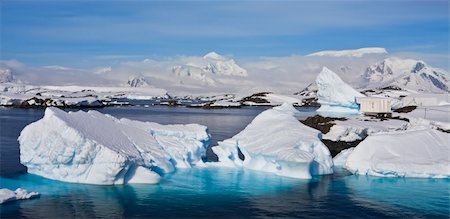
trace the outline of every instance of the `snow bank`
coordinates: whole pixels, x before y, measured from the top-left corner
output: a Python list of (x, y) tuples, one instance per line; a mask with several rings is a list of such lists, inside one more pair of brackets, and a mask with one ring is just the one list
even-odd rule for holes
[[(295, 115), (298, 111), (291, 105), (286, 103), (281, 106), (272, 108), (261, 113), (242, 131), (231, 138), (218, 143), (219, 145), (211, 148), (218, 157), (220, 162), (224, 165), (241, 167), (268, 172), (272, 172), (279, 175), (297, 178), (311, 178), (311, 175), (328, 174), (332, 173), (332, 167), (333, 165), (329, 150), (319, 139), (320, 132), (304, 125), (295, 118)], [(244, 160), (239, 159), (239, 151), (244, 155)]]
[(81, 111), (67, 113), (55, 108), (47, 108), (42, 119), (27, 126), (23, 129), (19, 138), (21, 163), (28, 167), (28, 172), (48, 178), (67, 182), (97, 184), (154, 183), (159, 181), (160, 175), (173, 171), (177, 168), (187, 168), (202, 162), (201, 157), (205, 155), (210, 138), (206, 127), (197, 124), (181, 125), (162, 125), (154, 123), (134, 121), (126, 119), (117, 119), (111, 116), (94, 111), (85, 112)]
[(20, 188), (19, 188), (14, 191), (7, 189), (4, 188), (0, 189), (0, 204), (7, 202), (24, 199), (29, 199), (34, 198), (39, 196), (39, 193), (37, 192), (28, 192), (27, 190)]
[(330, 128), (330, 131), (322, 136), (322, 139), (326, 139), (334, 141), (340, 141), (351, 142), (357, 140), (361, 140), (370, 135), (380, 132), (394, 131), (399, 130), (404, 130), (407, 128), (408, 122), (402, 120), (392, 119), (382, 120), (365, 116), (359, 116), (355, 117), (349, 117), (344, 121), (334, 121), (335, 125)]
[(394, 177), (400, 176), (405, 177), (450, 177), (450, 134), (428, 128), (423, 129), (414, 129), (403, 131), (391, 132), (380, 134), (376, 134), (368, 137), (358, 145), (348, 157), (345, 166), (349, 171), (355, 174)]
[(348, 157), (353, 151), (355, 147), (350, 147), (352, 148), (345, 149), (343, 150), (333, 158), (333, 163), (335, 167), (343, 167), (345, 164), (348, 158)]
[(335, 73), (329, 69), (324, 66), (321, 72), (317, 77), (316, 82), (318, 89), (317, 95), (318, 97), (318, 101), (322, 106), (317, 110), (320, 112), (326, 112), (349, 113), (359, 113), (359, 107), (356, 101), (356, 97), (363, 97), (365, 96), (354, 89), (346, 83)]

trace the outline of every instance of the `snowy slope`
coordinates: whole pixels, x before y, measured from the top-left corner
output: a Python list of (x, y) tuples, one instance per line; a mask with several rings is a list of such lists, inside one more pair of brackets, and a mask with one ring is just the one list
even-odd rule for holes
[(390, 86), (397, 86), (404, 89), (425, 92), (450, 92), (450, 75), (444, 70), (431, 67), (423, 61), (410, 59), (403, 59), (392, 57), (370, 66), (366, 69), (365, 73), (360, 76), (359, 81), (362, 87), (367, 87), (380, 88)]
[(209, 143), (209, 135), (204, 126), (194, 124), (186, 125), (163, 125), (134, 121), (123, 119), (119, 120), (111, 116), (94, 111), (85, 112), (81, 111), (67, 113), (56, 108), (47, 108), (43, 118), (25, 127), (22, 131), (19, 138), (21, 163), (28, 167), (28, 172), (48, 178), (67, 182), (97, 184), (109, 185), (114, 184), (137, 183), (158, 183), (161, 174), (171, 172), (176, 168), (183, 168), (190, 167), (202, 162), (201, 157), (205, 156), (206, 148)]
[(365, 116), (359, 116), (355, 117), (349, 117), (342, 121), (334, 121), (335, 125), (330, 128), (330, 131), (322, 136), (322, 139), (326, 139), (334, 141), (340, 141), (351, 142), (356, 140), (360, 140), (364, 139), (367, 135), (372, 135), (379, 132), (385, 132), (398, 130), (402, 130), (406, 129), (408, 122), (401, 120), (394, 119), (382, 120)]
[(358, 113), (359, 111), (358, 106), (356, 102), (356, 97), (363, 97), (365, 96), (354, 89), (349, 85), (342, 80), (338, 75), (329, 69), (324, 66), (322, 70), (319, 74), (316, 79), (316, 83), (318, 88), (317, 97), (318, 95), (318, 102), (322, 105), (317, 111), (324, 112), (345, 112)]
[[(295, 115), (298, 111), (289, 104), (284, 104), (281, 106), (272, 108), (261, 113), (241, 132), (229, 139), (219, 142), (219, 145), (212, 148), (215, 154), (219, 157), (219, 161), (225, 165), (242, 167), (262, 171), (275, 173), (279, 175), (297, 178), (311, 178), (311, 175), (327, 174), (332, 173), (332, 162), (329, 150), (319, 139), (320, 132), (304, 125), (295, 118)], [(243, 161), (239, 157), (239, 149), (245, 157)]]
[(355, 174), (394, 177), (450, 177), (450, 144), (449, 140), (450, 134), (428, 128), (415, 128), (404, 131), (399, 131), (376, 134), (368, 137), (358, 145), (348, 157), (345, 166), (349, 171)]
[(314, 53), (307, 55), (308, 56), (324, 56), (343, 57), (361, 57), (368, 54), (387, 54), (387, 53), (386, 49), (382, 48), (374, 47), (369, 47), (367, 48), (363, 48), (351, 50), (332, 50), (322, 51)]

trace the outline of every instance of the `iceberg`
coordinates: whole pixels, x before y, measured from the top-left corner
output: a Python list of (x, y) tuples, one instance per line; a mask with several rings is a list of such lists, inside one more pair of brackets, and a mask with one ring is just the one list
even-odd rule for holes
[(218, 146), (212, 147), (213, 152), (218, 156), (219, 162), (223, 165), (234, 167), (238, 167), (274, 173), (283, 176), (297, 178), (310, 179), (312, 175), (331, 174), (333, 163), (328, 149), (320, 140), (320, 132), (316, 130), (304, 125), (297, 120), (295, 116), (298, 111), (290, 104), (284, 103), (283, 105), (267, 110), (261, 113), (241, 132), (229, 139), (219, 142)]
[(348, 158), (348, 157), (353, 151), (355, 147), (351, 147), (343, 150), (333, 158), (333, 163), (335, 167), (343, 167), (345, 164)]
[(356, 97), (363, 97), (365, 96), (354, 89), (349, 85), (342, 80), (338, 75), (326, 67), (323, 67), (322, 71), (319, 74), (316, 79), (316, 83), (318, 87), (318, 91), (317, 94), (318, 98), (318, 102), (322, 106), (316, 111), (321, 112), (346, 113), (359, 113), (359, 107), (356, 101)]
[(65, 112), (56, 108), (47, 108), (43, 118), (25, 127), (18, 138), (21, 152), (20, 157), (21, 163), (28, 167), (28, 172), (51, 179), (68, 182), (106, 185), (132, 183), (157, 183), (163, 174), (172, 172), (177, 168), (187, 168), (203, 163), (202, 158), (206, 153), (210, 138), (206, 127), (197, 124), (177, 125), (161, 125), (156, 123), (136, 121), (125, 119), (118, 119), (106, 114), (95, 111), (89, 111)]
[(380, 133), (369, 136), (356, 147), (347, 158), (344, 167), (351, 172), (355, 174), (391, 177), (417, 177), (446, 178), (450, 177), (450, 147), (449, 140), (450, 134), (429, 128), (420, 127), (416, 127), (409, 130)]
[(1, 188), (3, 189), (0, 189), (0, 204), (1, 204), (12, 201), (25, 199), (29, 199), (37, 197), (40, 195), (38, 192), (28, 192), (27, 190), (20, 188), (19, 188), (14, 191), (5, 188)]

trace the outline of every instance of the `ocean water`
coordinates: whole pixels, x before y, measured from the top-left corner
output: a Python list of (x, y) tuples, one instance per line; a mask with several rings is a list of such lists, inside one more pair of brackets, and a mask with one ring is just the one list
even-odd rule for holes
[[(450, 205), (450, 180), (444, 179), (385, 178), (349, 175), (345, 170), (337, 169), (335, 174), (315, 178), (311, 180), (301, 180), (282, 177), (267, 173), (226, 168), (197, 168), (179, 171), (168, 175), (157, 185), (133, 185), (103, 186), (63, 183), (24, 173), (24, 168), (19, 161), (19, 147), (16, 139), (24, 126), (42, 117), (43, 110), (6, 109), (0, 109), (0, 188), (14, 189), (21, 187), (41, 193), (41, 197), (37, 199), (12, 202), (0, 206), (0, 218), (122, 218), (266, 218), (270, 217), (283, 218), (298, 218), (307, 217), (322, 218), (367, 217), (384, 218), (388, 217), (411, 218), (437, 217), (448, 218)], [(172, 123), (200, 123), (208, 126), (215, 142), (232, 136), (241, 130), (260, 112), (266, 108), (254, 107), (238, 109), (224, 109), (210, 110), (175, 107), (113, 107), (98, 110), (115, 116), (167, 124)], [(304, 118), (315, 113), (310, 109), (302, 109)], [(210, 154), (209, 159), (215, 159)]]

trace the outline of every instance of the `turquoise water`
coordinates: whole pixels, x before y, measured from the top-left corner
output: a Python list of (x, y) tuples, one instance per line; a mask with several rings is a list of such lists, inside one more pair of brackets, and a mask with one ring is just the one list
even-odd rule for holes
[(163, 218), (263, 218), (271, 216), (288, 218), (303, 217), (399, 217), (403, 218), (418, 217), (449, 217), (449, 180), (409, 179), (392, 179), (346, 175), (327, 176), (310, 180), (298, 180), (246, 170), (205, 168), (201, 169), (180, 170), (166, 177), (157, 185), (98, 186), (64, 183), (45, 179), (38, 176), (23, 174), (0, 178), (0, 187), (12, 188), (21, 187), (41, 192), (41, 198), (10, 203), (0, 206), (0, 218), (14, 217), (37, 218), (67, 218), (74, 217), (95, 218), (140, 217)]
[[(247, 170), (223, 168), (200, 168), (181, 170), (164, 177), (160, 184), (150, 185), (101, 186), (63, 183), (24, 173), (19, 163), (19, 151), (16, 139), (24, 125), (41, 118), (43, 110), (0, 109), (0, 162), (1, 166), (0, 187), (12, 189), (20, 187), (41, 193), (41, 197), (37, 199), (12, 202), (0, 206), (0, 218), (116, 218), (120, 217), (135, 218), (141, 217), (150, 218), (265, 218), (269, 217), (286, 218), (313, 217), (319, 218), (328, 217), (374, 217), (378, 218), (395, 217), (405, 218), (418, 217), (432, 217), (449, 218), (450, 179), (427, 179), (383, 178), (349, 175), (345, 170), (337, 169), (335, 174), (307, 180), (300, 180)], [(263, 108), (256, 108), (209, 110), (181, 108), (159, 107), (139, 108), (105, 108), (100, 110), (115, 116), (164, 123), (188, 123), (193, 122), (208, 125), (215, 141), (222, 140), (235, 134), (247, 125)], [(311, 110), (305, 110), (305, 116), (311, 115)]]

